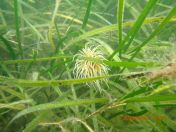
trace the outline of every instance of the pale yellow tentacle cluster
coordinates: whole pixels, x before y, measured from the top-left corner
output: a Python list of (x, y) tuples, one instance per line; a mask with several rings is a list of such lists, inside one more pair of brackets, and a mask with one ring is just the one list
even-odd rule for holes
[[(77, 79), (82, 78), (87, 78), (92, 77), (103, 76), (108, 74), (108, 68), (105, 64), (101, 63), (102, 64), (98, 63), (88, 60), (84, 59), (87, 58), (94, 58), (100, 60), (106, 60), (103, 55), (103, 54), (100, 49), (100, 46), (86, 45), (83, 49), (79, 51), (79, 53), (75, 55), (76, 59), (75, 67), (74, 68), (73, 73)], [(100, 82), (99, 80), (91, 83), (88, 83), (89, 86), (93, 86), (92, 85), (99, 87), (97, 88), (100, 88)], [(104, 79), (100, 81), (106, 81), (108, 80)]]

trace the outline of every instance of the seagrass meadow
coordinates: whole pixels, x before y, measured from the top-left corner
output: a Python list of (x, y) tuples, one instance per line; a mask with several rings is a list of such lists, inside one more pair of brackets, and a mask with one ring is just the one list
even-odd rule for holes
[(176, 132), (176, 0), (0, 0), (0, 132)]

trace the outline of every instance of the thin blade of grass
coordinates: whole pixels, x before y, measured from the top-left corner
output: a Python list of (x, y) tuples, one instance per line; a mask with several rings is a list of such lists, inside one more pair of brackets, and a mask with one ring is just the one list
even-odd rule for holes
[(52, 15), (52, 19), (49, 26), (48, 37), (48, 39), (52, 48), (55, 50), (56, 47), (55, 46), (53, 39), (53, 28), (55, 24), (55, 21), (58, 9), (60, 5), (61, 0), (56, 0), (55, 3), (55, 7)]
[(47, 113), (48, 115), (48, 111), (44, 111), (42, 112), (34, 119), (29, 123), (27, 124), (25, 129), (22, 131), (26, 132), (30, 132), (34, 130), (35, 128), (35, 126), (36, 128), (38, 124), (45, 118), (46, 118), (47, 115), (48, 117)]
[(22, 100), (10, 103), (8, 103), (4, 104), (0, 103), (0, 109), (5, 108), (10, 108), (19, 110), (20, 109), (24, 109), (25, 107), (25, 105), (21, 105), (21, 106), (20, 108), (20, 104), (27, 104), (32, 102), (34, 100), (29, 99), (27, 100)]
[[(145, 19), (151, 10), (154, 6), (155, 5), (156, 5), (157, 0), (150, 0), (144, 8), (144, 9), (134, 24), (134, 25), (130, 31), (129, 31), (127, 35), (124, 39), (122, 43), (123, 49), (125, 53), (132, 42), (136, 34), (140, 29)], [(117, 50), (119, 49), (115, 50), (109, 58), (110, 59), (112, 59), (114, 56), (119, 50)], [(125, 44), (127, 41), (128, 43), (125, 45)]]
[[(18, 60), (12, 60), (0, 61), (1, 64), (7, 65), (11, 64), (24, 63), (30, 63), (34, 61), (34, 59), (22, 59), (24, 60), (20, 59), (16, 59)], [(70, 59), (68, 58), (72, 58), (72, 56), (54, 56), (56, 57), (52, 57), (40, 58), (35, 58), (35, 62), (40, 62), (44, 61), (57, 60), (66, 58)]]
[[(77, 37), (72, 40), (71, 39), (63, 49), (63, 51), (67, 49), (74, 44), (82, 40), (87, 39), (87, 38), (98, 34), (110, 32), (118, 30), (118, 25), (117, 24), (106, 26), (100, 28), (89, 31)], [(155, 22), (159, 22), (163, 20), (165, 18), (162, 16), (160, 17), (156, 17), (146, 18), (143, 24), (150, 24)], [(134, 25), (135, 22), (134, 21), (131, 21), (123, 23), (123, 28), (130, 27), (133, 25)], [(176, 17), (174, 17), (169, 21), (176, 21)]]
[[(82, 26), (83, 22), (82, 21), (78, 19), (71, 16), (70, 16), (63, 14), (57, 13), (57, 16), (63, 18), (67, 19), (68, 20), (72, 21), (78, 24), (81, 24)], [(53, 14), (51, 12), (47, 12), (43, 14), (49, 15)], [(88, 24), (87, 23), (87, 27), (92, 28), (92, 26)]]
[(73, 101), (69, 100), (60, 102), (53, 102), (42, 104), (41, 104), (27, 108), (28, 109), (23, 110), (16, 115), (11, 121), (10, 123), (11, 123), (15, 120), (25, 115), (33, 112), (45, 110), (49, 110), (59, 108), (72, 106), (76, 106), (87, 105), (99, 103), (104, 103), (108, 102), (108, 99), (106, 98), (96, 98), (94, 99), (81, 99)]
[(0, 78), (1, 84), (5, 84), (9, 86), (13, 86), (30, 87), (40, 87), (57, 86), (65, 85), (80, 84), (89, 82), (93, 82), (94, 81), (103, 79), (108, 78), (119, 76), (136, 75), (134, 74), (149, 73), (145, 71), (143, 72), (134, 72), (126, 73), (116, 74), (101, 76), (94, 77), (88, 78), (75, 79), (59, 80), (31, 80), (15, 79), (2, 76), (0, 76)]
[(82, 29), (85, 29), (86, 26), (89, 18), (92, 4), (93, 0), (89, 0), (86, 12), (86, 14), (85, 14), (82, 26)]
[[(14, 59), (16, 59), (16, 54), (9, 41), (6, 39), (1, 35), (0, 36), (0, 40), (3, 42), (7, 49), (9, 53), (11, 58)], [(2, 63), (1, 62), (1, 64), (2, 64)]]
[(176, 15), (176, 7), (174, 7), (165, 18), (153, 32), (139, 47), (135, 49), (135, 52), (130, 59), (131, 60), (138, 54), (142, 47), (143, 47), (153, 38), (158, 34), (167, 23), (171, 20), (174, 15)]
[(158, 101), (156, 102), (161, 101), (176, 101), (176, 95), (159, 95), (157, 96), (152, 96), (140, 97), (136, 97), (130, 98), (124, 101), (124, 102), (129, 103), (144, 102), (154, 102)]
[[(88, 57), (83, 59), (87, 60), (100, 64), (105, 64), (111, 67), (129, 67), (127, 68), (140, 66), (145, 67), (152, 67), (161, 66), (161, 64), (154, 62), (135, 62), (119, 61), (121, 62), (117, 61), (112, 61), (104, 60), (104, 61), (94, 58), (88, 58)], [(22, 59), (16, 60), (12, 60), (0, 61), (1, 64), (7, 65), (11, 64), (24, 63), (31, 63), (35, 61), (36, 62), (48, 61), (53, 60), (59, 60), (67, 58), (67, 59), (71, 59), (73, 57), (71, 56), (57, 56), (59, 57), (54, 57), (40, 58), (30, 59), (26, 59), (20, 60)]]
[(118, 8), (117, 13), (118, 11), (117, 15), (118, 13), (117, 19), (118, 17), (118, 36), (119, 42), (118, 40), (119, 50), (119, 57), (121, 55), (122, 41), (122, 35), (123, 29), (122, 28), (123, 24), (122, 26), (123, 22), (123, 18), (124, 4), (124, 0), (119, 0), (118, 3)]
[(149, 91), (150, 89), (146, 87), (142, 87), (142, 88), (135, 90), (132, 91), (128, 93), (124, 96), (121, 98), (124, 99), (136, 96), (137, 95), (139, 95)]
[(95, 58), (89, 57), (84, 57), (83, 59), (94, 62), (100, 64), (106, 64), (107, 66), (114, 67), (126, 67), (131, 68), (129, 67), (134, 67), (136, 68), (137, 66), (148, 67), (153, 67), (160, 66), (162, 65), (156, 62), (135, 62), (129, 61), (131, 62), (125, 61), (114, 61), (104, 60), (100, 60)]
[(21, 99), (25, 99), (25, 96), (22, 94), (16, 91), (12, 88), (5, 86), (0, 86), (0, 90), (3, 91), (7, 92), (8, 93)]
[(18, 9), (19, 1), (20, 0), (14, 0), (14, 5), (15, 19), (16, 33), (16, 35), (18, 43), (19, 53), (20, 53), (22, 60), (23, 58), (23, 51), (21, 42), (20, 27), (19, 12), (19, 7)]

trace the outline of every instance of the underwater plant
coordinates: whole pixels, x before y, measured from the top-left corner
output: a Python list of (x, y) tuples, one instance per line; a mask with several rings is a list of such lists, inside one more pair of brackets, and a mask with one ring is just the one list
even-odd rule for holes
[(133, 131), (146, 132), (176, 132), (176, 64), (176, 0), (0, 0), (0, 132), (56, 132), (60, 131), (65, 132), (129, 132)]

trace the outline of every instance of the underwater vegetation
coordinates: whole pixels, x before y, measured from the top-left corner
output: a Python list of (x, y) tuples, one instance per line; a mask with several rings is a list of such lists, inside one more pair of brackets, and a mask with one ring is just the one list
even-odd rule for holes
[(176, 0), (0, 0), (0, 132), (71, 132), (168, 132), (176, 132)]

